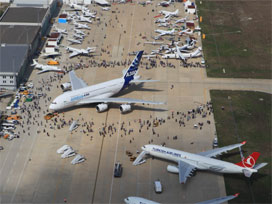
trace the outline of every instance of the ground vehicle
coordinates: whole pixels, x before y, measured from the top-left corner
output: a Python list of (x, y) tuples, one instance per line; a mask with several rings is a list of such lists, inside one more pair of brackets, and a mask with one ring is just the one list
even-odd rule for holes
[(114, 175), (114, 177), (121, 177), (122, 175), (122, 164), (120, 164), (119, 162), (115, 164)]
[(158, 180), (154, 182), (154, 188), (156, 193), (162, 193), (162, 186), (160, 180)]
[(59, 62), (55, 60), (51, 60), (47, 62), (47, 65), (59, 65)]
[(219, 147), (218, 146), (218, 139), (216, 138), (214, 138), (213, 143), (213, 148)]
[(9, 116), (8, 116), (6, 120), (17, 120), (21, 119), (21, 117), (16, 115), (11, 115)]

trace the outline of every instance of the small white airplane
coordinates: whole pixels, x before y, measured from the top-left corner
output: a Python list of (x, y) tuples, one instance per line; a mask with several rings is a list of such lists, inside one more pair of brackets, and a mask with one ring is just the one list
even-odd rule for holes
[(73, 53), (69, 55), (69, 58), (76, 57), (74, 56), (81, 55), (88, 55), (90, 53), (95, 51), (96, 49), (96, 47), (89, 47), (86, 49), (78, 49), (71, 47), (67, 47), (66, 50), (70, 52), (71, 52)]
[(80, 39), (82, 41), (84, 38), (84, 36), (79, 34), (74, 33), (73, 35), (76, 39)]
[(166, 54), (161, 57), (164, 59), (180, 59), (184, 62), (189, 58), (193, 58), (202, 56), (202, 52), (201, 54), (202, 49), (200, 46), (198, 49), (190, 53), (182, 53), (181, 54), (180, 49), (177, 48), (176, 51), (177, 49), (176, 53), (172, 54)]
[(77, 19), (78, 22), (85, 22), (92, 23), (92, 20), (91, 22), (90, 18), (82, 16), (78, 16)]
[(79, 35), (85, 36), (85, 33), (83, 31), (76, 29), (74, 29), (74, 30), (76, 34), (81, 34)]
[(108, 110), (108, 103), (121, 103), (120, 108), (120, 112), (125, 113), (131, 111), (131, 104), (137, 103), (142, 104), (165, 104), (162, 102), (147, 101), (138, 99), (121, 98), (113, 97), (112, 96), (118, 93), (122, 90), (128, 87), (130, 84), (135, 83), (154, 82), (154, 80), (140, 80), (140, 76), (137, 75), (139, 65), (144, 51), (140, 51), (135, 58), (127, 70), (123, 71), (123, 77), (115, 79), (101, 83), (95, 85), (89, 86), (81, 79), (77, 77), (73, 71), (69, 72), (70, 80), (72, 86), (72, 90), (64, 93), (59, 96), (53, 100), (53, 101), (48, 108), (55, 111), (75, 106), (87, 104), (99, 104), (96, 106), (97, 112), (102, 112)]
[(159, 3), (158, 2), (158, 6), (168, 7), (172, 2), (172, 0), (168, 0), (170, 1), (163, 1)]
[(196, 40), (193, 40), (191, 41), (187, 44), (184, 45), (180, 47), (176, 46), (175, 48), (170, 48), (165, 52), (166, 54), (174, 52), (177, 52), (177, 48), (182, 52), (184, 51), (185, 53), (185, 51), (193, 49), (195, 46)]
[(188, 28), (188, 29), (183, 30), (179, 32), (179, 35), (187, 34), (188, 35), (193, 35), (194, 31)]
[(88, 17), (95, 18), (96, 16), (96, 12), (92, 12), (94, 13), (88, 11), (84, 11), (82, 12), (84, 17)]
[(163, 17), (165, 18), (160, 18), (155, 20), (155, 23), (167, 23), (170, 19), (170, 17)]
[(68, 33), (66, 29), (61, 29), (57, 27), (54, 27), (54, 31), (55, 30), (59, 33), (67, 35)]
[(110, 9), (110, 7), (103, 7), (102, 10), (105, 11), (109, 11)]
[(73, 23), (77, 29), (86, 29), (90, 30), (90, 27), (86, 24), (82, 24), (75, 21), (73, 21)]
[(70, 44), (82, 44), (82, 42), (83, 41), (79, 40), (69, 38), (66, 40), (70, 42)]
[(176, 20), (175, 24), (179, 23), (183, 23), (187, 21), (188, 17), (187, 15), (186, 17)]
[[(225, 202), (233, 199), (239, 196), (239, 193), (236, 193), (236, 194), (228, 196), (221, 197), (209, 200), (196, 203), (197, 204), (218, 204), (225, 203)], [(127, 197), (129, 198), (125, 198), (124, 201), (127, 204), (160, 204), (160, 203), (149, 200), (144, 198), (138, 197)]]
[(56, 66), (49, 65), (45, 65), (37, 63), (37, 62), (34, 58), (33, 60), (33, 64), (30, 65), (33, 66), (37, 69), (42, 71), (37, 72), (37, 74), (41, 74), (42, 73), (51, 71), (58, 72), (63, 72), (65, 71), (61, 69)]
[(165, 30), (164, 30), (159, 29), (155, 30), (155, 32), (160, 34), (157, 36), (161, 37), (159, 36), (169, 35), (173, 35), (175, 31), (175, 29), (173, 29), (169, 31)]
[(243, 173), (247, 177), (251, 177), (252, 173), (256, 173), (259, 169), (267, 165), (267, 163), (256, 164), (257, 159), (261, 154), (257, 152), (253, 152), (249, 157), (245, 158), (240, 162), (235, 164), (228, 162), (212, 158), (222, 154), (236, 148), (238, 148), (245, 144), (245, 140), (244, 142), (219, 148), (206, 151), (195, 154), (196, 153), (190, 153), (178, 150), (156, 145), (146, 145), (142, 146), (142, 150), (143, 150), (133, 163), (133, 165), (137, 165), (143, 159), (144, 155), (148, 154), (152, 156), (157, 157), (168, 160), (178, 163), (178, 166), (167, 165), (167, 171), (174, 173), (179, 173), (179, 182), (185, 184), (188, 178), (192, 176), (192, 173), (196, 170), (207, 170), (220, 173)]
[(177, 10), (173, 12), (161, 10), (160, 13), (166, 16), (165, 17), (165, 18), (169, 17), (178, 16), (179, 10), (178, 8)]
[(157, 26), (160, 27), (169, 27), (170, 25), (170, 23), (161, 23)]
[(60, 56), (62, 54), (58, 52), (51, 52), (49, 53), (45, 53), (41, 54), (41, 57), (44, 58), (48, 58), (53, 57), (53, 58), (57, 56)]
[(82, 11), (87, 9), (88, 8), (83, 5), (80, 5), (72, 3), (69, 4), (70, 8), (71, 8), (75, 10), (79, 10)]

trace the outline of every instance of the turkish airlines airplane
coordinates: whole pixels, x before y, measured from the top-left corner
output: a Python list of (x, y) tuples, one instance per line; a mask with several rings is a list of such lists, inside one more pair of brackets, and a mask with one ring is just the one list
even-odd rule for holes
[(75, 106), (86, 104), (99, 103), (96, 107), (97, 111), (100, 112), (106, 111), (108, 108), (108, 103), (125, 103), (120, 106), (120, 112), (125, 113), (131, 111), (131, 106), (130, 104), (134, 103), (157, 104), (165, 104), (162, 102), (158, 102), (141, 100), (137, 99), (121, 98), (117, 98), (111, 97), (127, 87), (132, 83), (154, 82), (154, 80), (139, 80), (140, 76), (136, 75), (138, 71), (138, 67), (144, 51), (139, 51), (136, 56), (129, 68), (123, 73), (123, 77), (115, 79), (105, 82), (90, 86), (88, 86), (83, 80), (79, 78), (75, 75), (74, 71), (69, 72), (70, 82), (71, 80), (72, 91), (65, 92), (59, 96), (50, 104), (49, 109), (57, 111), (63, 109)]
[[(237, 193), (234, 195), (226, 196), (213, 199), (196, 203), (197, 204), (220, 204), (233, 199), (237, 197), (238, 197), (239, 193)], [(160, 204), (160, 203), (149, 200), (144, 198), (138, 197), (127, 197), (129, 198), (125, 198), (124, 201), (127, 204)]]
[(187, 178), (192, 176), (192, 173), (196, 170), (209, 170), (214, 172), (223, 173), (243, 173), (247, 177), (251, 177), (252, 173), (256, 173), (259, 169), (267, 165), (267, 163), (256, 164), (257, 160), (261, 153), (254, 152), (249, 156), (240, 162), (235, 164), (228, 162), (212, 158), (223, 153), (242, 146), (246, 143), (245, 140), (244, 142), (237, 144), (227, 146), (202, 152), (195, 154), (182, 151), (161, 146), (155, 145), (145, 145), (141, 148), (143, 150), (133, 163), (134, 166), (145, 162), (143, 160), (144, 155), (148, 154), (152, 156), (176, 162), (178, 166), (167, 165), (167, 170), (172, 173), (179, 173), (179, 182), (185, 184), (187, 180)]

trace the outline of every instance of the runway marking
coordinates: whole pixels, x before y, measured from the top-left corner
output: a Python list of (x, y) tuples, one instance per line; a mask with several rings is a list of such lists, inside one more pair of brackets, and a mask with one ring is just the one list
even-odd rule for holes
[[(114, 172), (114, 165), (116, 162), (117, 152), (119, 140), (120, 132), (121, 118), (121, 114), (123, 113), (120, 113), (119, 124), (117, 136), (117, 140), (115, 150), (114, 160), (113, 167), (113, 171), (111, 172)], [(110, 191), (110, 194), (109, 203), (111, 203), (112, 193), (113, 186), (113, 182), (114, 176), (112, 176)]]

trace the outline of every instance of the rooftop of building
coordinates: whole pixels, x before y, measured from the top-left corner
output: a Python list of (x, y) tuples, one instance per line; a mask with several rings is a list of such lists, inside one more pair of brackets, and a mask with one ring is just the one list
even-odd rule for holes
[(8, 23), (6, 22), (15, 23), (41, 23), (45, 15), (48, 8), (44, 8), (28, 7), (9, 7), (7, 11), (6, 11), (4, 15), (0, 20), (0, 22), (3, 22)]
[(9, 44), (31, 44), (33, 41), (36, 35), (39, 31), (40, 30), (40, 26), (32, 26), (14, 25), (0, 25), (0, 44), (4, 43)]
[(0, 47), (0, 72), (12, 72), (17, 73), (19, 72), (22, 65), (23, 64), (28, 52), (28, 45), (13, 45), (1, 44)]

